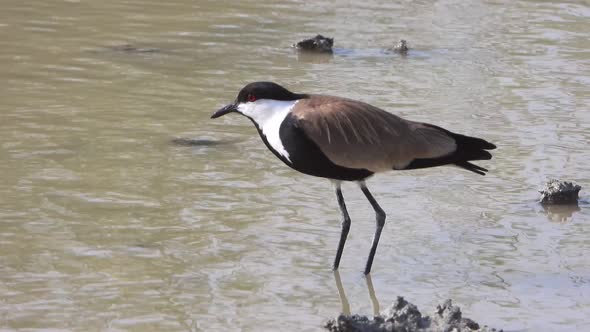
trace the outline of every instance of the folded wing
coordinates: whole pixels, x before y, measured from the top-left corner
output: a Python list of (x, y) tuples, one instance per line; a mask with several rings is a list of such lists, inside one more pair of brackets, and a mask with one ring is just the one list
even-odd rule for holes
[(297, 124), (331, 161), (338, 165), (350, 168), (366, 169), (375, 172), (406, 168), (415, 160), (431, 160), (451, 155), (457, 150), (457, 144), (451, 133), (440, 128), (426, 124), (406, 120), (371, 105), (343, 98), (328, 96), (310, 96), (310, 98), (300, 100), (292, 111), (297, 120)]

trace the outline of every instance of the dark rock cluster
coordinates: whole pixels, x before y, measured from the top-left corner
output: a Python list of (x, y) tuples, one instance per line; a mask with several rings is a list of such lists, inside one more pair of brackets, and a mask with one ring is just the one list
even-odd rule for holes
[(582, 187), (578, 185), (571, 182), (556, 180), (558, 179), (550, 179), (544, 186), (540, 191), (541, 195), (540, 202), (543, 204), (576, 204), (578, 200), (578, 194)]
[(312, 38), (303, 40), (299, 42), (294, 45), (297, 49), (307, 51), (330, 53), (332, 52), (332, 50), (334, 39), (325, 37), (319, 34)]
[(486, 326), (482, 327), (471, 319), (463, 318), (459, 307), (453, 305), (450, 299), (443, 304), (436, 307), (435, 313), (431, 316), (423, 316), (415, 305), (407, 301), (402, 297), (398, 297), (396, 301), (384, 312), (381, 315), (370, 318), (362, 315), (353, 315), (349, 316), (341, 315), (334, 319), (329, 320), (323, 327), (332, 332), (445, 332), (478, 331), (491, 332), (496, 330)]

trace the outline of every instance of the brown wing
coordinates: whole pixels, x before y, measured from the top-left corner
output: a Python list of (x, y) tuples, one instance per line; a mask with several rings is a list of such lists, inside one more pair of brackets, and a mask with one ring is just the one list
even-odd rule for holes
[(292, 111), (297, 120), (298, 125), (310, 139), (316, 143), (324, 154), (335, 164), (349, 168), (366, 169), (374, 172), (405, 168), (415, 159), (422, 159), (442, 157), (455, 151), (457, 147), (454, 139), (439, 129), (416, 122), (406, 120), (371, 105), (353, 100), (337, 97), (313, 95), (306, 99), (299, 100)]

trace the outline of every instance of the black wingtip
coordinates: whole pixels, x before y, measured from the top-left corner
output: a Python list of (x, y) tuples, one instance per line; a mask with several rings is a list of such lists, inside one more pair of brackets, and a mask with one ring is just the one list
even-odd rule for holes
[(443, 157), (426, 159), (415, 159), (404, 169), (414, 169), (432, 167), (452, 164), (480, 175), (485, 175), (488, 170), (484, 168), (471, 163), (468, 161), (479, 160), (488, 160), (492, 159), (492, 154), (486, 150), (494, 150), (498, 146), (483, 139), (454, 133), (442, 128), (428, 124), (423, 124), (439, 130), (445, 133), (454, 139), (456, 144), (456, 150), (452, 153)]
[(480, 175), (484, 175), (485, 176), (488, 171), (488, 169), (482, 167), (471, 163), (467, 161), (463, 161), (459, 162), (456, 162), (455, 165), (457, 165), (457, 166), (473, 172)]
[(497, 146), (496, 145), (486, 141), (483, 141), (486, 143), (482, 148), (486, 150), (493, 150), (497, 148)]

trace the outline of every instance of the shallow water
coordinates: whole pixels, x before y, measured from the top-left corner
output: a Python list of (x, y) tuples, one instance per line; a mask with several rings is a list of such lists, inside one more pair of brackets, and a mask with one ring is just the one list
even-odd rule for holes
[[(249, 120), (234, 115), (211, 121), (209, 115), (231, 99), (244, 84), (258, 80), (278, 81), (294, 91), (341, 95), (365, 101), (410, 119), (430, 122), (461, 133), (482, 136), (498, 145), (493, 161), (479, 163), (491, 171), (484, 178), (451, 167), (377, 175), (367, 183), (389, 216), (374, 264), (372, 282), (382, 309), (401, 294), (427, 312), (447, 298), (452, 298), (468, 318), (509, 331), (536, 330), (577, 331), (590, 326), (590, 200), (583, 188), (579, 208), (544, 208), (536, 203), (537, 190), (548, 177), (568, 178), (589, 189), (590, 93), (590, 8), (585, 1), (554, 2), (546, 1), (421, 1), (393, 4), (376, 0), (319, 2), (199, 1), (54, 2), (6, 0), (0, 13), (0, 280), (0, 329), (180, 331), (188, 330), (313, 331), (342, 310), (331, 266), (340, 232), (338, 207), (329, 182), (301, 175), (285, 167), (264, 147)], [(374, 228), (372, 209), (354, 184), (345, 184), (344, 192), (353, 222), (339, 272), (352, 311), (370, 315), (373, 309), (362, 270)], [(290, 44), (319, 33), (335, 38), (336, 53), (331, 56), (305, 56), (292, 51)], [(406, 57), (384, 51), (402, 37), (414, 48)]]

